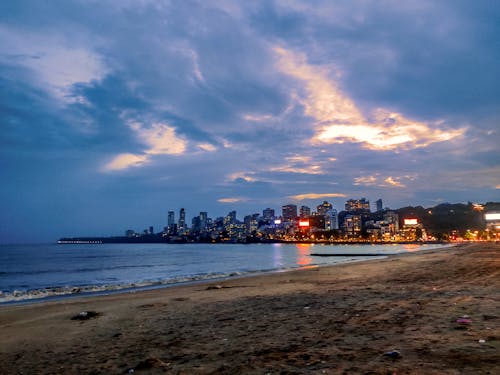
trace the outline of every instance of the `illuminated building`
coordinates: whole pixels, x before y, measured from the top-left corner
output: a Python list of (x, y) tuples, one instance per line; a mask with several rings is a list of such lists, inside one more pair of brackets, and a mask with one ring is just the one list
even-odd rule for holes
[(179, 214), (179, 218), (178, 227), (179, 231), (183, 231), (187, 229), (186, 224), (186, 218), (185, 209), (183, 208), (181, 208)]
[(246, 227), (247, 232), (251, 234), (252, 232), (257, 231), (258, 227), (258, 218), (259, 214), (255, 213), (257, 214), (248, 215), (244, 217), (244, 220), (243, 220)]
[(348, 200), (345, 204), (345, 211), (350, 212), (360, 212), (364, 211), (366, 212), (370, 212), (370, 206), (369, 201), (364, 198), (360, 198), (362, 199), (352, 199)]
[(301, 206), (300, 209), (300, 217), (303, 218), (310, 216), (311, 212), (311, 211), (310, 207), (306, 206)]
[(392, 211), (389, 211), (384, 214), (383, 219), (389, 226), (390, 234), (393, 235), (399, 232), (399, 216), (396, 212)]
[(207, 227), (208, 223), (208, 213), (206, 212), (200, 212), (199, 219), (200, 217), (200, 230), (204, 231)]
[(410, 241), (423, 240), (427, 239), (427, 236), (425, 230), (419, 220), (415, 218), (403, 218), (403, 227), (401, 231), (400, 230), (400, 235), (403, 240)]
[(224, 219), (224, 225), (226, 225), (226, 226), (230, 224), (236, 224), (237, 219), (236, 218), (236, 211), (230, 211)]
[(282, 206), (282, 216), (285, 221), (294, 221), (297, 216), (297, 206), (292, 204), (288, 204), (290, 205), (286, 205)]
[(326, 201), (323, 201), (323, 203), (317, 206), (317, 214), (320, 215), (326, 215), (327, 212), (333, 209), (333, 208), (332, 204)]
[(266, 220), (273, 220), (275, 216), (275, 210), (270, 208), (267, 208), (263, 210), (263, 214), (262, 215), (265, 221)]
[(486, 222), (486, 229), (488, 233), (488, 237), (497, 240), (500, 238), (500, 212), (487, 212), (489, 213), (485, 213), (484, 217)]
[(347, 215), (344, 219), (344, 230), (345, 234), (349, 237), (358, 237), (361, 233), (361, 216), (359, 215)]
[(378, 201), (377, 199), (375, 203), (376, 205), (376, 212), (379, 212), (383, 210), (383, 204), (382, 199), (378, 199)]
[(338, 230), (339, 228), (337, 211), (334, 209), (330, 209), (332, 210), (327, 211), (325, 215), (324, 214), (325, 220), (325, 229), (328, 230)]
[(174, 211), (168, 211), (167, 222), (167, 226), (166, 231), (170, 234), (172, 234), (176, 232), (175, 216)]

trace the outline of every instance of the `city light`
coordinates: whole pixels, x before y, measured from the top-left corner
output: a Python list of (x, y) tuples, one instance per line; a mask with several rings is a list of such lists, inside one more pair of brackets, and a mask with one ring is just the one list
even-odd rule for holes
[(412, 219), (404, 219), (404, 225), (418, 225), (418, 219), (410, 218)]
[(299, 221), (299, 226), (302, 227), (309, 227), (310, 223), (309, 225), (309, 220), (303, 220)]
[(500, 213), (488, 213), (486, 214), (485, 215), (485, 220), (488, 221), (496, 221), (500, 220)]

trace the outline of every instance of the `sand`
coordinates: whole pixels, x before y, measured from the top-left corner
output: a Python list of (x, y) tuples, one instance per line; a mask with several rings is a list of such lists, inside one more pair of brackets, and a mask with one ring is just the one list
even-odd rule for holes
[[(500, 314), (499, 299), (500, 269), (499, 264), (500, 244), (477, 244), (390, 257), (386, 259), (318, 268), (132, 293), (13, 306), (0, 306), (0, 374), (31, 373), (117, 374), (122, 373), (225, 374), (307, 373), (321, 374), (500, 374)], [(80, 311), (95, 311), (99, 315), (87, 320), (71, 320)], [(462, 325), (455, 321), (464, 315), (468, 316)], [(383, 355), (390, 351), (397, 351), (394, 357)]]

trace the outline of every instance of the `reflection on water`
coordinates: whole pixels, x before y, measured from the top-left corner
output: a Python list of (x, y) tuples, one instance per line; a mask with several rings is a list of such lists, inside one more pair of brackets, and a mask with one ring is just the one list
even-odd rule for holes
[(310, 256), (310, 251), (313, 244), (296, 244), (297, 252), (297, 265), (301, 266), (305, 266), (309, 265), (312, 261), (312, 259)]
[(402, 246), (404, 251), (413, 252), (420, 250), (422, 250), (422, 245), (412, 244), (405, 244)]
[(273, 246), (273, 268), (278, 269), (284, 266), (283, 261), (282, 245), (279, 243), (274, 243)]

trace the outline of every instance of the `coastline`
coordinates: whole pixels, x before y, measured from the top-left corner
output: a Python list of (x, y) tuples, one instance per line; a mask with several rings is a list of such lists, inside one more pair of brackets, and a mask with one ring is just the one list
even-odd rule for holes
[[(135, 292), (165, 288), (175, 287), (179, 285), (186, 285), (244, 277), (251, 277), (265, 274), (298, 270), (304, 267), (297, 264), (285, 267), (244, 270), (231, 269), (224, 272), (177, 276), (169, 278), (152, 280), (143, 280), (139, 279), (126, 283), (104, 284), (82, 284), (54, 286), (36, 289), (16, 290), (9, 292), (0, 292), (0, 306), (8, 305), (38, 303), (62, 300), (68, 298), (84, 298), (96, 296)], [(400, 249), (390, 253), (381, 252), (377, 250), (366, 252), (352, 251), (344, 253), (330, 252), (333, 248), (331, 244), (315, 243), (319, 248), (310, 254), (311, 259), (316, 260), (335, 257), (335, 264), (327, 264), (326, 266), (378, 259), (385, 257), (399, 254)], [(413, 250), (408, 249), (404, 251), (428, 251), (436, 248), (431, 246), (436, 246), (440, 249), (456, 246), (456, 244), (426, 243), (408, 243), (404, 245), (414, 245), (419, 246)], [(388, 246), (398, 246), (402, 244), (360, 243), (360, 247), (369, 247), (375, 249), (379, 246), (382, 248)], [(311, 262), (311, 266), (325, 266), (322, 262)], [(335, 246), (353, 245), (354, 244), (340, 243)], [(300, 243), (309, 245), (308, 241)], [(296, 243), (282, 243), (291, 245)], [(426, 248), (431, 245), (430, 249)]]
[[(248, 276), (150, 290), (18, 305), (0, 305), (0, 326), (3, 338), (0, 344), (0, 358), (5, 373), (32, 372), (43, 373), (66, 372), (91, 372), (122, 373), (129, 370), (164, 373), (306, 372), (329, 373), (390, 372), (405, 373), (492, 373), (498, 360), (499, 336), (498, 292), (499, 288), (498, 244), (480, 243), (400, 254), (381, 259)], [(69, 318), (82, 311), (96, 311), (100, 316), (84, 321), (74, 321)], [(457, 326), (454, 319), (467, 314), (472, 318), (471, 326)], [(402, 358), (385, 358), (382, 353), (398, 349)]]

